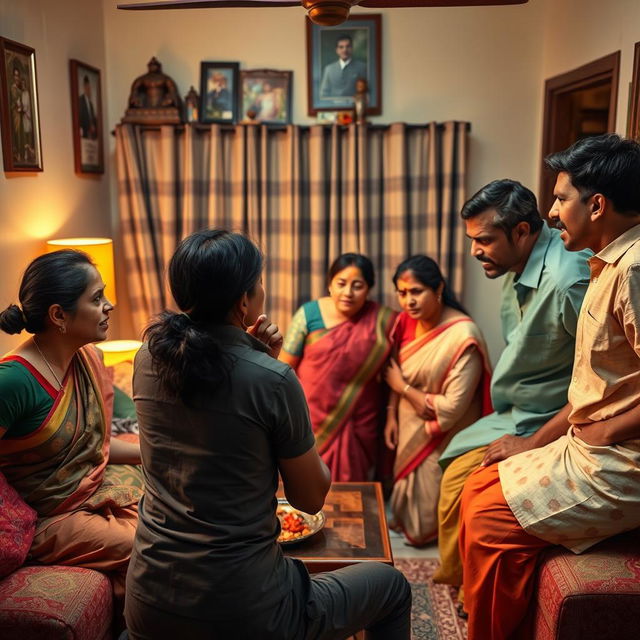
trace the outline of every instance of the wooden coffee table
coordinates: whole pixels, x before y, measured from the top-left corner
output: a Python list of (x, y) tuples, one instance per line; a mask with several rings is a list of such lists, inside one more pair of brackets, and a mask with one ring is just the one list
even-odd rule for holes
[[(323, 508), (327, 523), (321, 531), (300, 543), (283, 547), (285, 555), (302, 560), (310, 573), (328, 571), (361, 562), (376, 561), (394, 565), (385, 513), (381, 484), (374, 482), (355, 483), (345, 482), (337, 482), (332, 484)], [(284, 494), (279, 490), (279, 497)]]

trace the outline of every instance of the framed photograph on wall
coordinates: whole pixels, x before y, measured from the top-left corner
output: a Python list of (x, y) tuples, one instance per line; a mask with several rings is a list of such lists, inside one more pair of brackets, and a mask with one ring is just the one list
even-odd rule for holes
[(70, 76), (71, 96), (72, 128), (75, 168), (77, 174), (104, 173), (104, 156), (102, 123), (103, 119), (101, 93), (100, 71), (85, 63), (71, 59), (70, 64)]
[(0, 100), (1, 130), (4, 170), (8, 172), (19, 171), (30, 172), (43, 170), (38, 102), (35, 53), (34, 49), (11, 40), (0, 37)]
[(257, 70), (244, 70), (240, 72), (242, 117), (253, 121), (270, 124), (287, 124), (291, 122), (292, 71), (282, 71), (265, 69)]
[(238, 118), (238, 109), (237, 104), (239, 63), (221, 62), (212, 62), (202, 61), (201, 65), (200, 82), (200, 121), (204, 123), (234, 123)]
[(368, 86), (368, 114), (379, 115), (382, 111), (381, 50), (381, 15), (377, 14), (369, 15), (359, 14), (351, 17), (339, 26), (319, 26), (307, 19), (307, 64), (308, 110), (309, 115), (317, 115), (318, 111), (327, 110), (344, 110), (353, 107), (353, 97), (356, 92), (356, 80), (365, 79)]

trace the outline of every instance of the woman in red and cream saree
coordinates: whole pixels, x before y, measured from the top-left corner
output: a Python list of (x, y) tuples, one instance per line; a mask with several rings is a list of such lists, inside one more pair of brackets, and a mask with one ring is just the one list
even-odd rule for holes
[[(87, 257), (79, 252), (59, 251), (39, 258), (27, 269), (21, 290), (22, 310), (14, 304), (0, 314), (0, 329), (15, 334), (25, 328), (35, 334), (0, 361), (0, 469), (22, 497), (39, 514), (30, 554), (37, 562), (87, 567), (103, 571), (111, 577), (116, 597), (123, 599), (125, 577), (137, 521), (137, 504), (143, 489), (141, 471), (132, 464), (110, 464), (139, 462), (139, 446), (119, 441), (112, 445), (110, 431), (113, 390), (97, 350), (87, 342), (105, 339), (111, 305), (104, 296), (102, 279)], [(48, 304), (46, 296), (60, 296), (67, 310), (59, 303)], [(80, 294), (72, 305), (74, 286)], [(47, 315), (38, 317), (38, 310), (43, 310)]]
[(373, 478), (382, 435), (382, 421), (387, 391), (380, 374), (392, 348), (390, 337), (395, 318), (395, 312), (366, 299), (373, 282), (373, 267), (368, 259), (357, 254), (344, 254), (333, 263), (328, 276), (330, 296), (306, 303), (295, 314), (285, 340), (280, 359), (294, 367), (305, 392), (318, 450), (330, 470), (334, 481), (365, 481)]
[(386, 379), (393, 392), (389, 405), (385, 435), (388, 447), (396, 449), (394, 484), (391, 500), (394, 528), (403, 531), (410, 544), (421, 546), (433, 540), (437, 532), (437, 508), (441, 475), (437, 459), (451, 437), (489, 411), (489, 367), (485, 344), (479, 329), (465, 313), (447, 288), (436, 263), (424, 256), (414, 256), (400, 265), (394, 279), (403, 311), (394, 330), (397, 363), (393, 359), (386, 373)]

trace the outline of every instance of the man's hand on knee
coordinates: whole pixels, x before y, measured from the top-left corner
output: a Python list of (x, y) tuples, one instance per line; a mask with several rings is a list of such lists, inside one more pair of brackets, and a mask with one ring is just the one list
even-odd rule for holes
[(535, 448), (535, 445), (531, 437), (525, 437), (510, 435), (505, 435), (490, 444), (481, 463), (481, 466), (488, 466), (522, 452)]

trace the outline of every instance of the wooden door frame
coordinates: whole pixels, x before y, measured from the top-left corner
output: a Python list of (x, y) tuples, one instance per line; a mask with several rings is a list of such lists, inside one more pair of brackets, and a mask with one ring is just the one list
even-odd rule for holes
[(635, 43), (633, 70), (629, 108), (627, 137), (640, 140), (640, 42)]
[(553, 151), (552, 144), (557, 125), (555, 108), (559, 97), (567, 93), (596, 86), (606, 81), (611, 81), (611, 92), (609, 108), (608, 131), (615, 132), (621, 51), (619, 50), (613, 53), (586, 64), (580, 67), (546, 80), (545, 85), (541, 168), (539, 186), (539, 200), (542, 216), (546, 217), (548, 208), (552, 203), (552, 191), (555, 178), (545, 169), (544, 158)]

